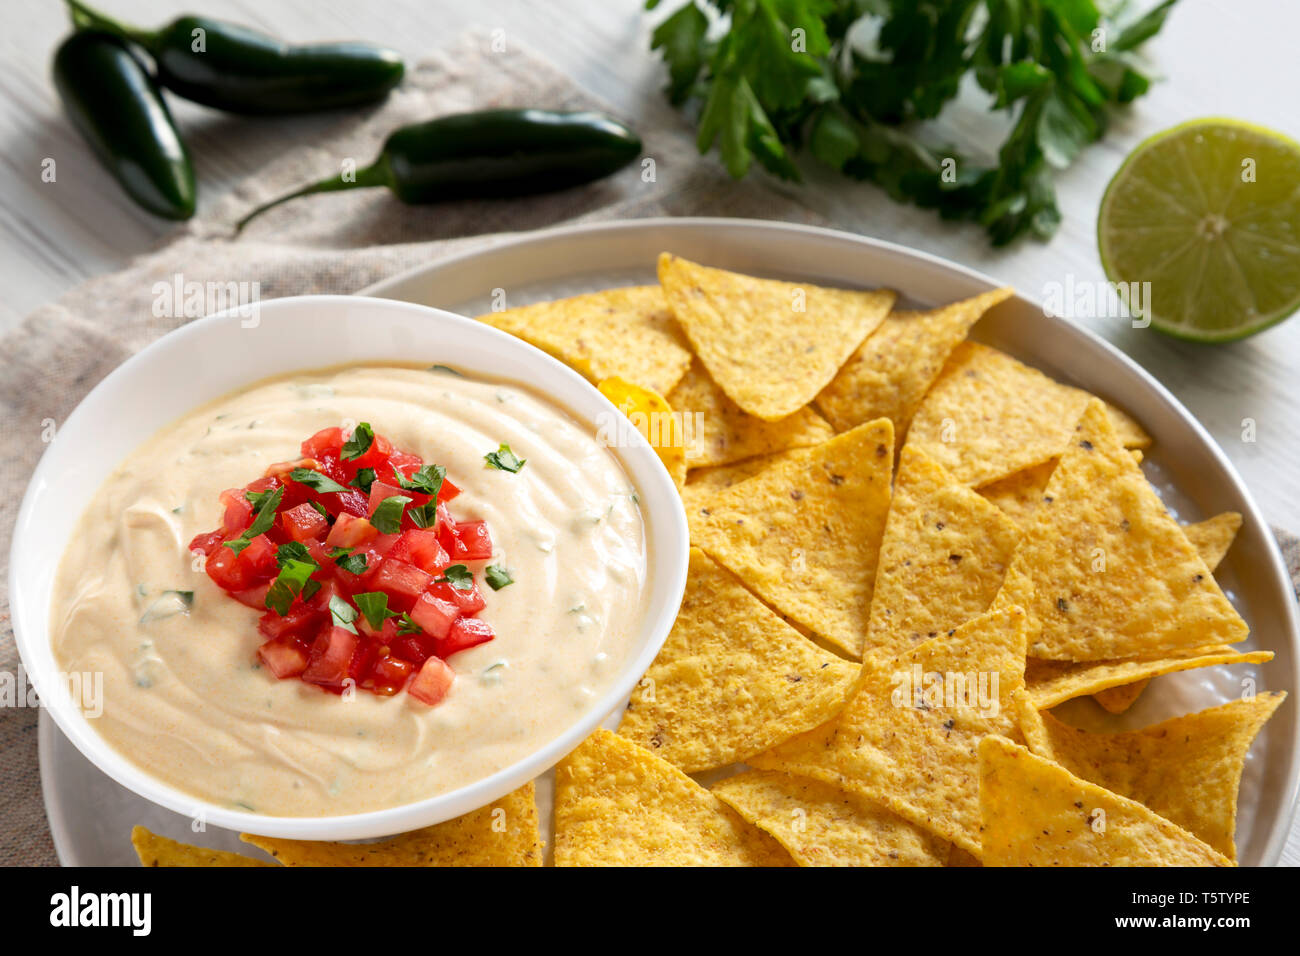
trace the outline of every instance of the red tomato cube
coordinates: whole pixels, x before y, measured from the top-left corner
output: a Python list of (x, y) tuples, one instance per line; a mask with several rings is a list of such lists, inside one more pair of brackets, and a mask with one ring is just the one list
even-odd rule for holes
[(437, 653), (439, 657), (446, 658), (458, 652), (493, 640), (496, 635), (488, 623), (477, 618), (459, 617), (453, 623), (448, 634), (437, 642)]
[(403, 532), (389, 553), (389, 557), (406, 561), (432, 574), (441, 573), (451, 562), (448, 555), (439, 542), (435, 531), (413, 529)]
[(454, 529), (455, 545), (451, 552), (452, 560), (483, 560), (491, 558), (493, 551), (493, 546), (486, 522), (479, 520), (478, 521), (458, 522)]
[(373, 541), (380, 533), (366, 518), (355, 516), (349, 513), (342, 513), (338, 517), (325, 540), (326, 547), (332, 549), (338, 547), (354, 549)]
[(312, 645), (307, 665), (301, 676), (304, 681), (328, 688), (341, 689), (350, 674), (350, 668), (359, 643), (359, 636), (341, 627), (333, 626), (321, 631)]
[(418, 598), (410, 612), (411, 619), (427, 634), (435, 638), (445, 637), (460, 613), (456, 604), (426, 591)]
[(390, 607), (400, 611), (409, 611), (416, 600), (428, 587), (432, 580), (431, 575), (406, 562), (387, 557), (381, 564), (377, 573), (370, 583), (371, 586), (388, 594)]
[(321, 537), (331, 529), (326, 518), (310, 504), (305, 502), (280, 513), (280, 519), (285, 531), (291, 540), (300, 542), (308, 539)]
[(302, 442), (300, 449), (302, 456), (310, 458), (321, 459), (327, 456), (338, 457), (341, 453), (343, 441), (342, 429), (338, 427), (330, 427), (321, 430), (309, 438)]
[(269, 610), (259, 618), (258, 631), (270, 640), (293, 637), (309, 641), (315, 636), (327, 613), (324, 607), (316, 603), (305, 604), (295, 600), (286, 615), (282, 616), (273, 610)]
[(224, 507), (222, 525), (226, 538), (233, 538), (238, 536), (251, 524), (254, 512), (252, 504), (247, 498), (244, 489), (227, 489), (220, 494), (219, 499)]
[(423, 664), (419, 672), (408, 687), (410, 696), (431, 706), (436, 705), (442, 701), (450, 690), (455, 678), (454, 671), (443, 661), (437, 657), (429, 657)]
[(486, 602), (476, 584), (465, 590), (458, 589), (445, 582), (436, 582), (429, 587), (429, 593), (434, 596), (450, 602), (456, 606), (462, 615), (472, 615), (486, 607)]
[(269, 640), (258, 648), (258, 656), (278, 680), (297, 676), (303, 673), (308, 665), (309, 655), (305, 646), (294, 640), (286, 638)]
[(376, 693), (385, 696), (392, 696), (402, 689), (407, 681), (416, 669), (416, 664), (390, 654), (379, 658), (372, 666), (366, 686)]

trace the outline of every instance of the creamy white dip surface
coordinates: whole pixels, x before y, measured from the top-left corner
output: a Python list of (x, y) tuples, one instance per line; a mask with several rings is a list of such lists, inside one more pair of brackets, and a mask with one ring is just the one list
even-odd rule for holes
[[(266, 381), (188, 414), (132, 453), (99, 488), (57, 572), (52, 609), (52, 647), (64, 672), (103, 674), (103, 714), (90, 722), (111, 745), (156, 778), (216, 804), (278, 816), (320, 816), (370, 811), (420, 800), (471, 783), (519, 760), (565, 730), (609, 688), (632, 650), (647, 594), (644, 527), (634, 489), (615, 456), (563, 410), (519, 387), (464, 377), (447, 370), (394, 367), (349, 367)], [(444, 702), (431, 708), (403, 693), (385, 698), (360, 689), (342, 698), (296, 679), (278, 680), (258, 662), (257, 612), (235, 601), (209, 579), (187, 547), (193, 536), (220, 526), (219, 493), (258, 478), (271, 463), (297, 458), (300, 442), (322, 428), (363, 422), (428, 463), (443, 464), (462, 494), (450, 504), (454, 517), (488, 521), (498, 562), (511, 570), (515, 583), (495, 592), (482, 583), (481, 561), (472, 564), (488, 602), (480, 617), (493, 625), (497, 639), (451, 657), (456, 679)], [(518, 474), (489, 468), (482, 457), (503, 442), (528, 463)], [(164, 591), (194, 591), (188, 612)]]

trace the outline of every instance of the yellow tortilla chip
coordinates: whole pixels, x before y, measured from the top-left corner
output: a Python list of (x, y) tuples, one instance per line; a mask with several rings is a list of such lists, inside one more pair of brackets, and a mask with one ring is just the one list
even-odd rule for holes
[(555, 800), (555, 865), (561, 866), (791, 866), (790, 856), (773, 838), (746, 822), (727, 805), (669, 763), (624, 738), (600, 728), (557, 766)]
[(1066, 725), (1050, 714), (1041, 714), (1044, 740), (1026, 739), (1031, 751), (1064, 767), (1076, 776), (1138, 802), (1186, 830), (1234, 861), (1237, 855), (1234, 840), (1238, 790), (1246, 756), (1256, 735), (1286, 696), (1282, 691), (1239, 700), (1136, 730), (1118, 733), (1092, 733)]
[(873, 594), (866, 649), (898, 654), (949, 630), (988, 610), (999, 590), (1021, 535), (1015, 525), (975, 491), (957, 483), (925, 454), (906, 445), (901, 452), (898, 475), (883, 537)]
[(829, 719), (842, 708), (860, 668), (816, 646), (776, 616), (729, 572), (697, 549), (692, 549), (686, 591), (675, 624), (660, 652), (631, 697), (618, 732), (689, 773), (736, 763)]
[(669, 306), (708, 372), (732, 401), (750, 414), (772, 422), (792, 415), (811, 401), (866, 338), (882, 323), (897, 295), (887, 290), (855, 291), (757, 278), (704, 266), (664, 253), (659, 258), (659, 278)]
[(732, 464), (692, 470), (688, 475), (687, 485), (682, 491), (682, 497), (688, 512), (694, 507), (703, 504), (706, 499), (756, 475), (772, 465), (791, 457), (794, 452), (780, 452), (747, 459)]
[(622, 412), (653, 448), (679, 489), (684, 487), (686, 479), (686, 443), (681, 422), (668, 402), (657, 392), (631, 383), (619, 378), (609, 378), (601, 381), (598, 386), (599, 391)]
[(865, 660), (857, 692), (841, 714), (823, 727), (810, 731), (748, 761), (754, 767), (810, 777), (866, 796), (912, 822), (978, 856), (980, 851), (977, 747), (980, 739), (990, 734), (1020, 735), (1012, 694), (1023, 685), (1024, 651), (1024, 613), (1017, 608), (993, 610), (896, 658), (870, 653)]
[(980, 812), (983, 847), (980, 855), (985, 866), (1232, 866), (1232, 862), (1201, 840), (1137, 802), (1079, 778), (1057, 764), (1037, 756), (1006, 739), (990, 734), (979, 743)]
[(974, 868), (981, 867), (982, 864), (977, 857), (952, 843), (949, 849), (949, 854), (946, 866), (957, 868)]
[[(1241, 514), (1233, 512), (1226, 512), (1199, 523), (1183, 526), (1183, 531), (1211, 572), (1214, 572), (1230, 547), (1242, 520)], [(1144, 691), (1151, 678), (1147, 678), (1133, 683), (1103, 690), (1093, 695), (1098, 704), (1112, 714), (1124, 713)]]
[(1011, 599), (1028, 613), (1030, 653), (1038, 658), (1083, 661), (1139, 656), (1241, 641), (1249, 630), (1129, 454), (1119, 444), (1101, 401), (1091, 400), (1051, 478), (1013, 562), (1008, 581), (1015, 588), (1021, 575), (1033, 585)]
[(142, 865), (146, 867), (268, 867), (276, 864), (227, 851), (217, 850), (179, 842), (153, 833), (142, 826), (137, 825), (132, 830), (131, 841)]
[(668, 398), (670, 403), (683, 414), (687, 431), (687, 464), (692, 469), (725, 464), (790, 448), (811, 446), (828, 440), (835, 434), (830, 425), (810, 407), (801, 408), (784, 419), (770, 422), (748, 414), (728, 398), (698, 362), (694, 362)]
[(265, 850), (286, 866), (349, 867), (533, 867), (542, 865), (543, 848), (534, 793), (534, 784), (530, 782), (489, 805), (449, 821), (373, 843), (346, 843), (292, 840), (241, 834), (241, 839)]
[(1148, 658), (1119, 659), (1079, 663), (1041, 660), (1032, 657), (1027, 660), (1026, 673), (1027, 689), (1036, 707), (1045, 710), (1076, 697), (1096, 694), (1107, 689), (1162, 675), (1209, 666), (1265, 663), (1274, 657), (1271, 651), (1240, 652), (1225, 645), (1195, 653)]
[[(950, 472), (956, 480), (976, 488), (1057, 457), (1067, 445), (1090, 397), (1087, 392), (1058, 383), (1040, 372), (991, 347), (967, 341), (958, 345), (913, 418), (908, 440)], [(1108, 406), (1112, 419), (1123, 428), (1124, 445), (1141, 448), (1151, 441), (1129, 417)]]
[(713, 786), (711, 791), (751, 823), (773, 836), (800, 866), (943, 866), (948, 860), (949, 844), (863, 797), (819, 781), (766, 771), (750, 771), (727, 778)]
[(477, 320), (514, 335), (562, 361), (595, 383), (607, 378), (620, 377), (667, 395), (689, 367), (691, 357), (683, 336), (673, 320), (660, 286), (640, 286), (613, 289), (483, 314)]
[(859, 657), (865, 639), (879, 547), (889, 503), (893, 452), (892, 424), (882, 419), (853, 429), (821, 445), (804, 450), (711, 498), (688, 513), (692, 542), (730, 570), (779, 613), (808, 628), (831, 647), (851, 657)]
[(1007, 286), (925, 312), (894, 310), (817, 396), (815, 405), (839, 432), (877, 418), (888, 418), (894, 423), (896, 440), (901, 445), (915, 410), (956, 345), (964, 340), (970, 328), (990, 309), (1015, 293)]
[(1242, 523), (1242, 516), (1235, 512), (1225, 512), (1200, 522), (1184, 526), (1183, 530), (1189, 541), (1211, 571), (1215, 571), (1229, 550)]

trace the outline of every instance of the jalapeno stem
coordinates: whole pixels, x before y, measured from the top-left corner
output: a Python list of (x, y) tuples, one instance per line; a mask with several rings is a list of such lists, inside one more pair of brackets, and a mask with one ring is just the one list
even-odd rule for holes
[(65, 0), (74, 26), (78, 29), (91, 29), (106, 32), (138, 44), (151, 52), (158, 38), (158, 33), (129, 26), (106, 16), (77, 0)]
[(370, 165), (357, 170), (353, 179), (344, 179), (342, 174), (315, 183), (278, 197), (255, 208), (236, 223), (234, 233), (239, 234), (250, 221), (264, 212), (281, 204), (300, 197), (313, 194), (390, 185), (390, 176), (386, 156), (382, 156)]

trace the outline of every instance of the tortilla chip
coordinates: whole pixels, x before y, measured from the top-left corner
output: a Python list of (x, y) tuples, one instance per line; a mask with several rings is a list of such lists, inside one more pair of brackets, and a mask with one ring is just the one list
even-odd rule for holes
[(747, 459), (732, 464), (698, 469), (689, 472), (686, 486), (682, 491), (682, 497), (688, 513), (694, 508), (703, 505), (706, 499), (756, 475), (767, 468), (792, 456), (794, 452), (786, 451)]
[(983, 845), (981, 858), (985, 866), (1232, 866), (1232, 862), (1201, 840), (1137, 802), (1072, 775), (1069, 771), (999, 736), (989, 735), (979, 744), (980, 812)]
[(1119, 444), (1101, 401), (1091, 400), (1051, 478), (1015, 558), (1007, 582), (1018, 589), (1018, 573), (1033, 584), (1025, 593), (1014, 593), (1012, 600), (1027, 611), (1031, 654), (1039, 658), (1082, 661), (1157, 655), (1162, 652), (1243, 641), (1249, 630), (1130, 455)]
[(639, 746), (601, 728), (557, 765), (555, 800), (555, 862), (557, 866), (790, 866), (790, 856), (773, 838), (746, 822), (731, 808), (672, 765)]
[(685, 485), (687, 470), (685, 440), (682, 426), (669, 403), (657, 392), (631, 383), (619, 378), (607, 378), (599, 383), (598, 390), (624, 414), (653, 448), (680, 491)]
[(689, 773), (736, 763), (828, 720), (843, 707), (860, 668), (816, 646), (776, 616), (729, 572), (697, 549), (692, 549), (685, 595), (671, 634), (629, 701), (618, 732)]
[(977, 857), (952, 843), (949, 848), (949, 854), (946, 866), (957, 868), (975, 868), (983, 865)]
[(1027, 659), (1026, 686), (1035, 706), (1040, 709), (1049, 709), (1065, 701), (1156, 676), (1209, 666), (1265, 663), (1274, 657), (1271, 651), (1240, 652), (1226, 645), (1196, 653), (1078, 663)]
[(811, 401), (866, 338), (883, 322), (897, 295), (888, 290), (852, 291), (758, 278), (702, 266), (664, 252), (659, 259), (659, 279), (672, 312), (710, 374), (731, 400), (750, 414), (772, 422), (792, 415)]
[(725, 464), (790, 448), (806, 447), (824, 442), (834, 436), (833, 428), (810, 407), (802, 408), (780, 421), (771, 422), (749, 415), (728, 398), (698, 362), (694, 362), (676, 387), (668, 396), (670, 404), (682, 413), (687, 430), (687, 464), (692, 469)]
[[(1075, 427), (1091, 397), (1087, 392), (1058, 383), (1040, 372), (991, 347), (967, 341), (958, 345), (913, 418), (908, 440), (950, 472), (956, 480), (976, 488), (1057, 457), (1069, 443)], [(1128, 447), (1143, 447), (1151, 441), (1127, 415), (1107, 406)]]
[(915, 410), (953, 350), (983, 314), (1015, 293), (1009, 286), (924, 312), (894, 310), (868, 338), (817, 397), (814, 404), (839, 432), (882, 416), (894, 422), (896, 441), (901, 445)]
[(1254, 696), (1136, 730), (1118, 733), (1092, 733), (1068, 726), (1049, 714), (1042, 714), (1044, 741), (1026, 740), (1032, 751), (1063, 766), (1074, 775), (1136, 801), (1200, 838), (1230, 859), (1237, 859), (1234, 838), (1238, 791), (1246, 756), (1256, 735), (1286, 696), (1283, 691)]
[(187, 844), (155, 834), (138, 824), (132, 829), (131, 841), (143, 867), (268, 867), (276, 864), (235, 853)]
[(879, 654), (867, 654), (857, 692), (841, 714), (827, 724), (747, 761), (754, 767), (810, 777), (866, 796), (915, 824), (979, 856), (978, 741), (988, 734), (1019, 735), (1012, 694), (1023, 685), (1025, 636), (1023, 611), (1013, 608), (989, 612), (892, 660)]
[[(1211, 572), (1214, 572), (1230, 547), (1242, 520), (1241, 514), (1233, 512), (1226, 512), (1199, 523), (1183, 526), (1183, 531)], [(1150, 677), (1133, 683), (1103, 690), (1093, 695), (1098, 704), (1110, 713), (1117, 714), (1125, 712), (1137, 699), (1148, 685)]]
[(372, 843), (345, 843), (292, 840), (241, 834), (241, 839), (265, 850), (286, 866), (376, 867), (382, 866), (455, 867), (534, 867), (542, 865), (543, 849), (534, 794), (534, 784), (530, 782), (491, 804), (449, 821)]
[(730, 570), (779, 613), (808, 628), (831, 647), (853, 658), (860, 656), (866, 634), (880, 542), (889, 505), (893, 450), (892, 424), (883, 419), (853, 429), (821, 445), (806, 449), (717, 495), (688, 512), (692, 542)]
[(978, 493), (1001, 510), (1005, 515), (1021, 527), (1028, 527), (1059, 459), (1053, 457), (1044, 462), (1022, 469), (979, 488)]
[(555, 357), (595, 383), (615, 376), (642, 384), (664, 395), (673, 390), (692, 360), (683, 337), (672, 318), (661, 288), (653, 285), (613, 289), (484, 314), (478, 320), (516, 336)]
[(975, 491), (957, 483), (925, 454), (906, 445), (901, 453), (898, 474), (882, 540), (873, 596), (866, 648), (893, 654), (902, 653), (987, 611), (999, 590), (1021, 535), (1015, 525)]
[(800, 866), (943, 866), (948, 859), (949, 845), (943, 840), (911, 824), (868, 799), (819, 781), (765, 771), (750, 771), (730, 777), (714, 785), (711, 791), (748, 821), (773, 836)]
[(1229, 550), (1242, 523), (1242, 516), (1235, 512), (1225, 512), (1205, 520), (1182, 527), (1185, 535), (1210, 570), (1215, 571)]

